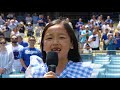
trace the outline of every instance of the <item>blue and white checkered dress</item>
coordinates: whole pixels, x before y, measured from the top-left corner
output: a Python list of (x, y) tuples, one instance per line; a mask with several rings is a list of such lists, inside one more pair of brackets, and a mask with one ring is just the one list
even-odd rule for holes
[(82, 62), (77, 62), (69, 61), (66, 67), (60, 75), (60, 76), (57, 77), (62, 78), (87, 78), (91, 77), (91, 76), (93, 69), (92, 68), (87, 66), (87, 67), (82, 65)]
[[(59, 75), (55, 74), (59, 77), (57, 78), (90, 78), (92, 74), (93, 70), (94, 69), (89, 66), (85, 66), (81, 63), (83, 62), (77, 62), (69, 61), (66, 66), (62, 73), (58, 76)], [(43, 63), (39, 63), (39, 64), (35, 66), (35, 64), (33, 68), (33, 65), (31, 71), (32, 73), (32, 78), (43, 78), (44, 74), (47, 73), (48, 69), (47, 65)]]

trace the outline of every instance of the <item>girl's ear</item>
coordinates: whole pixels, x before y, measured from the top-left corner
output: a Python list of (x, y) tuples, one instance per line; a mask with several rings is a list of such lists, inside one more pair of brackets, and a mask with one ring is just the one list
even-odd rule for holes
[(69, 48), (72, 49), (73, 49), (73, 47)]
[(70, 49), (73, 49), (73, 44), (71, 42)]

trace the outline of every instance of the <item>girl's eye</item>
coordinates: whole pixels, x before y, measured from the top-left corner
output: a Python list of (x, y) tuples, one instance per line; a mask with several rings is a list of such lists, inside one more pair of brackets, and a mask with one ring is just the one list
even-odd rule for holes
[(61, 39), (65, 39), (65, 37), (60, 37)]
[(48, 40), (52, 39), (50, 36), (49, 38), (45, 38)]

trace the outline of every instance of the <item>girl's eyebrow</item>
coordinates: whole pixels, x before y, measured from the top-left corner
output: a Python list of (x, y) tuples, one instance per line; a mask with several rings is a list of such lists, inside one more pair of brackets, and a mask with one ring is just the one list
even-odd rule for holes
[[(52, 36), (54, 34), (50, 33), (48, 33), (44, 36), (50, 36), (51, 35)], [(67, 35), (64, 33), (60, 33), (57, 35)]]

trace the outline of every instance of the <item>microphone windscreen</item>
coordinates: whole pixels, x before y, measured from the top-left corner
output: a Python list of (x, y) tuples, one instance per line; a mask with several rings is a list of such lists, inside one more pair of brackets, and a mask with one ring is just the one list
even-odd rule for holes
[(56, 52), (51, 51), (47, 53), (46, 58), (46, 62), (47, 66), (52, 65), (53, 65), (57, 66), (58, 64), (58, 53)]

